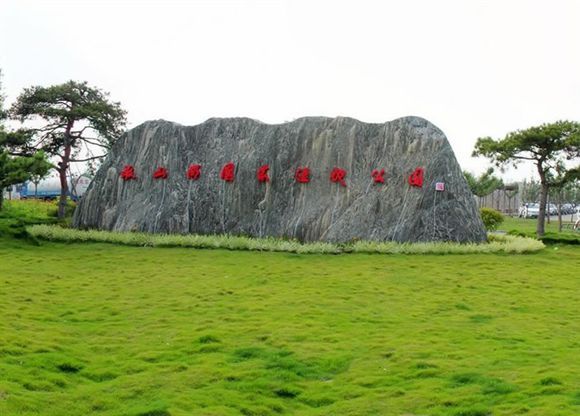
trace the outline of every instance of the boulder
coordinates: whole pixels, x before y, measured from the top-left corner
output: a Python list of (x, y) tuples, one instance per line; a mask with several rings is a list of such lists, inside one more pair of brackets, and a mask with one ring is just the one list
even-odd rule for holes
[[(486, 241), (486, 233), (473, 198), (451, 147), (442, 131), (426, 120), (418, 117), (406, 117), (382, 124), (364, 123), (351, 118), (304, 117), (287, 123), (273, 125), (246, 118), (213, 118), (193, 127), (161, 120), (147, 122), (129, 131), (115, 143), (76, 210), (73, 220), (74, 227), (109, 230), (166, 233), (228, 234), (297, 239), (301, 241), (347, 242), (358, 239), (365, 240), (409, 242), (431, 241), (479, 242)], [(305, 175), (297, 180), (297, 168), (310, 169), (309, 182)], [(130, 179), (127, 170), (120, 176), (126, 166), (132, 167), (135, 179)], [(267, 182), (258, 181), (258, 171), (261, 166), (262, 180), (269, 178)], [(198, 175), (187, 175), (189, 169), (198, 170)], [(384, 183), (380, 183), (380, 172), (383, 168)], [(231, 162), (231, 172), (222, 169)]]

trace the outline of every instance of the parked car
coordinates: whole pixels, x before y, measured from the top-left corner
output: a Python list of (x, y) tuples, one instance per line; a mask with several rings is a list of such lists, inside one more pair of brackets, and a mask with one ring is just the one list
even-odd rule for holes
[[(521, 206), (519, 212), (519, 217), (528, 218), (537, 218), (539, 215), (539, 203), (526, 203)], [(550, 203), (546, 205), (546, 215), (554, 216), (558, 214), (558, 205)], [(571, 214), (575, 212), (575, 209), (572, 204), (565, 204), (561, 205), (561, 214), (563, 215)]]
[(530, 203), (529, 205), (528, 203), (525, 211), (524, 218), (537, 218), (539, 215), (539, 204), (535, 203)]
[(574, 205), (570, 203), (564, 203), (566, 204), (562, 204), (561, 209), (562, 214), (565, 215), (570, 215), (575, 213), (576, 211)]
[(558, 208), (556, 204), (551, 203), (546, 205), (546, 214), (553, 215), (557, 215), (558, 213)]

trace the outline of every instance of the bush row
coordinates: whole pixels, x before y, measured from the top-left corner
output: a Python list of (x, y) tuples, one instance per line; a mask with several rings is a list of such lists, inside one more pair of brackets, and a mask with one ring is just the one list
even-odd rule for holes
[(489, 234), (489, 243), (477, 244), (463, 244), (447, 242), (406, 243), (358, 241), (346, 244), (338, 244), (321, 242), (307, 243), (301, 243), (295, 240), (287, 240), (272, 238), (253, 238), (241, 236), (225, 235), (192, 235), (158, 234), (123, 232), (115, 232), (91, 230), (85, 231), (61, 227), (57, 225), (34, 225), (26, 228), (30, 235), (39, 239), (64, 242), (99, 242), (138, 246), (165, 247), (214, 248), (222, 249), (283, 252), (306, 254), (376, 253), (383, 254), (464, 254), (487, 253), (529, 253), (538, 251), (544, 248), (543, 243), (534, 239), (516, 236)]

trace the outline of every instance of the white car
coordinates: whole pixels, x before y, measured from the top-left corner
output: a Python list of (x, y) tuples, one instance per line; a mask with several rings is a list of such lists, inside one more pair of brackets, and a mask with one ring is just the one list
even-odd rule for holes
[(527, 204), (524, 215), (524, 218), (537, 218), (539, 215), (539, 204), (535, 203), (531, 203), (533, 204)]

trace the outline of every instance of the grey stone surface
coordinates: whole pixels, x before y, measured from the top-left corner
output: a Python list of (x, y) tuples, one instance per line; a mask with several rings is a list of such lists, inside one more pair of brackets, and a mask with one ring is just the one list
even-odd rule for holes
[[(348, 118), (305, 117), (288, 123), (271, 125), (247, 118), (214, 118), (195, 126), (185, 126), (161, 120), (147, 122), (131, 130), (116, 143), (77, 208), (72, 222), (75, 227), (125, 231), (130, 230), (163, 233), (223, 233), (294, 238), (304, 241), (324, 241), (343, 242), (355, 239), (392, 240), (401, 242), (438, 241), (481, 242), (487, 238), (473, 198), (445, 135), (429, 121), (416, 117), (407, 117), (381, 124), (371, 124)], [(220, 179), (220, 169), (230, 160), (236, 164), (235, 182), (228, 183)], [(423, 188), (408, 185), (408, 176), (418, 167), (426, 169)], [(311, 168), (311, 183), (297, 184), (293, 175), (299, 165)], [(347, 170), (346, 187), (328, 180), (334, 166)], [(202, 177), (196, 181), (186, 179), (187, 167), (194, 162), (202, 165)], [(257, 182), (256, 169), (263, 164), (269, 164), (271, 181), (266, 184)], [(138, 179), (126, 182), (120, 178), (120, 172), (126, 163), (134, 166)], [(384, 185), (374, 184), (370, 174), (374, 168), (386, 170)], [(158, 166), (165, 166), (169, 172), (168, 180), (156, 180), (151, 176)], [(445, 192), (435, 192), (435, 182), (445, 182)]]

